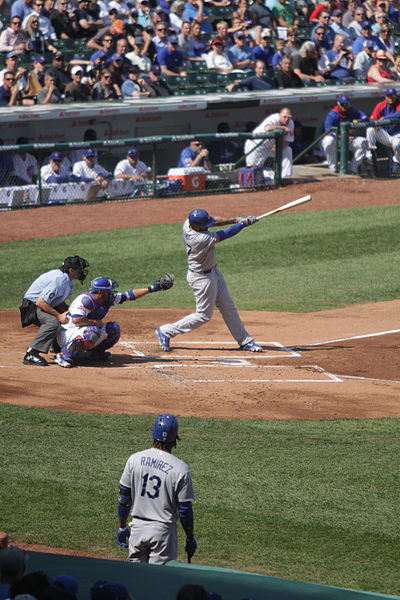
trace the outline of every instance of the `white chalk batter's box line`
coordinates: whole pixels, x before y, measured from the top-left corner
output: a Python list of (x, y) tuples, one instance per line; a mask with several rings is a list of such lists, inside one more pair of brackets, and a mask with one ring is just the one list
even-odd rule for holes
[[(235, 354), (212, 356), (214, 355), (201, 355), (201, 359), (230, 359), (238, 357), (242, 358), (244, 354), (253, 359), (285, 358), (301, 357), (301, 353), (285, 346), (278, 342), (273, 342), (263, 341), (258, 343), (262, 346), (274, 346), (278, 349), (279, 347), (279, 352), (268, 351), (261, 353), (239, 351)], [(146, 358), (156, 358), (160, 356), (159, 354), (155, 355), (147, 355), (138, 348), (145, 345), (154, 345), (154, 342), (142, 341), (123, 341), (119, 343), (133, 352), (137, 357)], [(231, 345), (237, 347), (237, 343), (233, 341), (226, 341), (222, 342), (216, 341), (185, 341), (184, 344), (187, 345), (203, 347), (212, 345), (219, 346), (227, 346)], [(199, 356), (178, 354), (174, 351), (170, 354), (164, 353), (174, 359), (188, 359), (199, 358)]]
[[(297, 370), (302, 369), (312, 370), (325, 376), (325, 378), (312, 379), (306, 378), (272, 378), (252, 379), (248, 378), (244, 379), (234, 378), (226, 379), (220, 378), (216, 379), (208, 378), (185, 378), (185, 381), (192, 383), (267, 383), (271, 382), (294, 383), (341, 383), (342, 379), (324, 369), (318, 365), (303, 365), (302, 367), (298, 367)], [(214, 368), (221, 368), (234, 367), (252, 369), (288, 369), (288, 365), (261, 365), (241, 364), (232, 361), (230, 364), (215, 364), (189, 365), (181, 363), (169, 364), (158, 364), (145, 366), (141, 365), (134, 366), (129, 368), (144, 369), (142, 368), (162, 371), (169, 369), (186, 369), (205, 368), (208, 370)]]

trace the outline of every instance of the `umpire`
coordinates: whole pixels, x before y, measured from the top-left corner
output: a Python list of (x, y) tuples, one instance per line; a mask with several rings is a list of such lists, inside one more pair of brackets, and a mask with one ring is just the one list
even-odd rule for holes
[(59, 325), (67, 321), (68, 306), (64, 301), (71, 295), (73, 288), (72, 280), (79, 280), (83, 283), (87, 275), (88, 262), (78, 255), (66, 257), (60, 267), (42, 274), (32, 283), (24, 295), (20, 308), (21, 323), (23, 327), (33, 324), (38, 326), (39, 330), (27, 350), (23, 360), (23, 364), (40, 366), (44, 366), (48, 364), (46, 360), (40, 353), (47, 353), (55, 339)]

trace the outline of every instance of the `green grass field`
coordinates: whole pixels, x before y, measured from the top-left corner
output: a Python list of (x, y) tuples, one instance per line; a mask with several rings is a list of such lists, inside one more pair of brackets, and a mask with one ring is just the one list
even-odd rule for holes
[[(266, 219), (217, 247), (218, 264), (222, 268), (239, 309), (306, 312), (365, 302), (372, 302), (398, 298), (400, 294), (400, 206), (387, 206), (284, 214)], [(19, 305), (21, 296), (35, 276), (48, 269), (55, 268), (66, 255), (79, 254), (88, 259), (91, 265), (89, 279), (102, 275), (114, 277), (122, 289), (146, 285), (161, 272), (174, 272), (177, 278), (176, 285), (169, 293), (155, 294), (140, 302), (147, 306), (170, 306), (187, 307), (193, 305), (193, 295), (186, 283), (186, 261), (180, 233), (181, 224), (141, 227), (5, 243), (1, 243), (0, 285), (1, 289), (0, 308), (13, 308)], [(82, 288), (77, 284), (76, 292)]]
[[(197, 498), (195, 505), (196, 526), (199, 549), (194, 562), (268, 573), (282, 577), (395, 594), (400, 592), (397, 564), (400, 532), (398, 507), (399, 487), (398, 468), (400, 420), (274, 421), (182, 418), (178, 455), (191, 466)], [(26, 541), (124, 557), (127, 551), (115, 545), (116, 500), (119, 478), (129, 453), (149, 447), (153, 417), (149, 416), (78, 414), (0, 405), (2, 450), (1, 489), (1, 527), (17, 538)]]
[[(177, 454), (192, 467), (197, 498), (195, 506), (199, 551), (196, 562), (272, 574), (277, 576), (400, 595), (398, 571), (399, 523), (399, 419), (307, 421), (266, 421), (181, 418), (182, 439)], [(119, 478), (128, 454), (150, 445), (151, 416), (78, 414), (0, 405), (1, 444), (0, 459), (0, 527), (17, 540), (123, 557), (126, 552), (115, 545), (116, 499)], [(267, 219), (217, 247), (217, 257), (239, 309), (305, 312), (362, 303), (398, 299), (400, 290), (400, 205), (285, 214)], [(139, 301), (141, 306), (192, 307), (193, 295), (185, 281), (186, 264), (179, 224), (123, 229), (1, 244), (0, 279), (0, 308), (18, 308), (22, 294), (37, 274), (57, 266), (66, 255), (80, 254), (91, 262), (88, 280), (103, 274), (117, 279), (121, 289), (146, 285), (162, 272), (173, 271), (177, 282), (170, 292), (153, 294)], [(76, 284), (75, 295), (83, 289)]]

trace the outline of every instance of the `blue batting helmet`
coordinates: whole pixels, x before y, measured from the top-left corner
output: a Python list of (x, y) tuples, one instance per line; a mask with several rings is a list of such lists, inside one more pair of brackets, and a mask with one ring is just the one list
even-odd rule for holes
[(179, 426), (177, 418), (174, 415), (166, 413), (168, 414), (162, 414), (156, 417), (153, 428), (153, 438), (158, 441), (166, 443), (173, 443), (176, 439), (180, 439), (178, 435), (178, 426)]
[(102, 290), (107, 290), (111, 293), (115, 291), (119, 284), (114, 280), (109, 278), (103, 277), (99, 277), (94, 279), (90, 282), (90, 286), (89, 291), (93, 293)]
[(215, 218), (209, 215), (207, 211), (203, 209), (194, 209), (188, 214), (189, 223), (191, 226), (193, 225), (205, 227), (211, 227), (215, 222)]

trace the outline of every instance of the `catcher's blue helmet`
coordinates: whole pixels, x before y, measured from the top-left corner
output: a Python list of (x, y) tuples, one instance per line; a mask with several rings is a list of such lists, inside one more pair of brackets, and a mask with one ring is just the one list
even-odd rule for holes
[(207, 211), (203, 209), (194, 209), (188, 214), (189, 223), (191, 226), (193, 225), (205, 227), (211, 227), (215, 222), (215, 218), (209, 215)]
[(110, 278), (103, 277), (99, 277), (94, 279), (90, 282), (90, 286), (89, 291), (93, 293), (102, 290), (107, 290), (111, 293), (115, 291), (119, 284), (114, 280)]
[(162, 414), (156, 417), (153, 428), (153, 438), (158, 441), (166, 443), (173, 443), (176, 439), (180, 439), (178, 435), (178, 419), (174, 415), (166, 413), (168, 414)]

